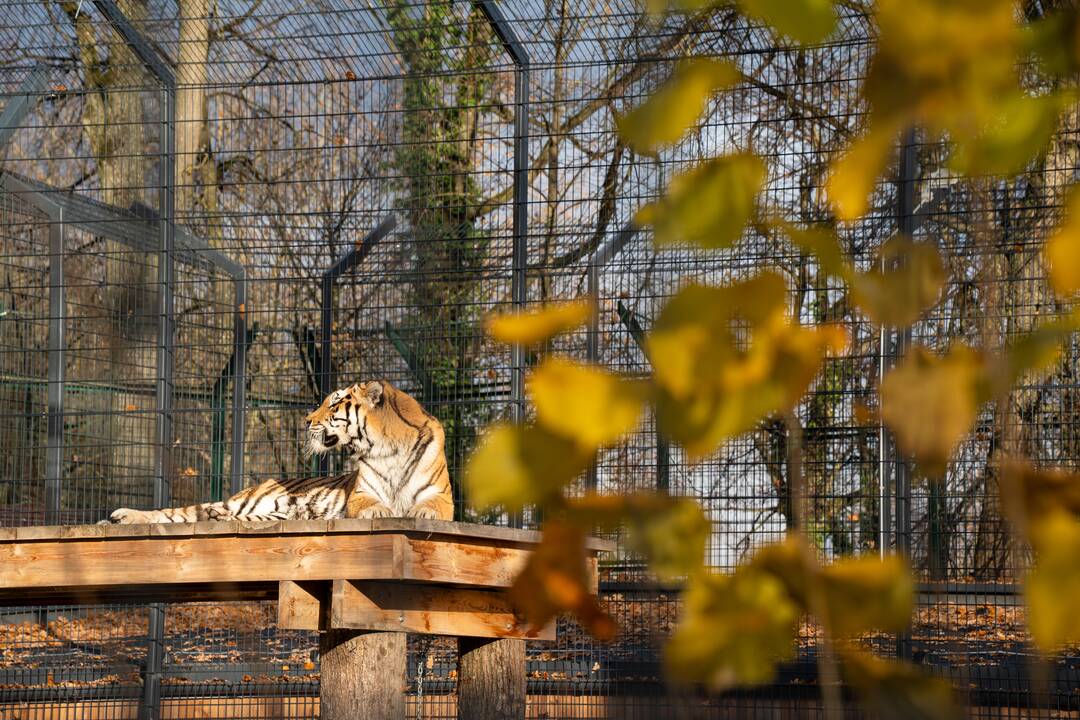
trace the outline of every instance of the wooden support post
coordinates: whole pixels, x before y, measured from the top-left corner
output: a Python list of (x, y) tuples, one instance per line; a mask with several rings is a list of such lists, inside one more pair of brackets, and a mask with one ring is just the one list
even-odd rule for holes
[(407, 634), (399, 632), (368, 632), (349, 630), (328, 630), (320, 635), (321, 680), (320, 685), (320, 717), (324, 720), (354, 720), (361, 717), (371, 720), (402, 720), (406, 714), (405, 692), (406, 688)]
[(477, 638), (460, 637), (459, 642), (458, 661), (458, 715), (464, 720), (517, 720), (525, 717), (526, 701), (525, 641), (515, 639), (490, 640)]

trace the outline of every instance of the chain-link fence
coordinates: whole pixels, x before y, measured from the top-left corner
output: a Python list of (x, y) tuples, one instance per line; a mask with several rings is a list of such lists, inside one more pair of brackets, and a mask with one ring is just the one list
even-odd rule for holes
[[(723, 283), (772, 267), (787, 276), (801, 323), (842, 323), (852, 340), (797, 409), (811, 509), (806, 528), (824, 557), (907, 549), (922, 583), (910, 633), (870, 639), (882, 654), (905, 656), (954, 681), (979, 716), (1077, 712), (1078, 657), (1047, 661), (1036, 676), (1017, 584), (1028, 560), (1000, 520), (992, 452), (1012, 442), (1039, 461), (1072, 467), (1079, 459), (1075, 345), (1053, 371), (986, 412), (939, 487), (915, 480), (874, 417), (878, 379), (914, 342), (938, 348), (958, 339), (1001, 341), (1028, 328), (1052, 304), (1037, 256), (1076, 169), (1078, 115), (1069, 112), (1045, 160), (1013, 180), (960, 181), (947, 171), (942, 148), (908, 136), (865, 218), (842, 228), (841, 241), (860, 268), (870, 268), (882, 243), (899, 230), (937, 244), (954, 279), (940, 304), (908, 334), (878, 333), (820, 268), (765, 231), (750, 229), (733, 251), (657, 250), (632, 216), (681, 169), (731, 148), (751, 148), (771, 162), (761, 206), (799, 224), (830, 220), (822, 189), (828, 160), (862, 128), (859, 88), (873, 44), (873, 28), (859, 3), (844, 3), (838, 32), (823, 46), (793, 49), (732, 11), (654, 18), (633, 2), (392, 2), (362, 6), (338, 0), (103, 0), (60, 3), (17, 0), (0, 9), (0, 525), (96, 522), (117, 506), (149, 507), (221, 498), (250, 482), (328, 471), (302, 453), (301, 418), (336, 385), (381, 376), (418, 397), (444, 424), (460, 520), (531, 525), (536, 518), (477, 513), (460, 491), (463, 461), (485, 423), (521, 417), (523, 369), (536, 360), (485, 339), (480, 320), (492, 310), (594, 294), (601, 310), (593, 326), (556, 342), (557, 350), (634, 375), (651, 371), (641, 343), (665, 300), (688, 282)], [(150, 705), (164, 716), (311, 717), (318, 714), (318, 642), (313, 633), (277, 630), (270, 604), (228, 603), (162, 607), (16, 608), (0, 624), (0, 717), (132, 717)], [(660, 650), (678, 617), (678, 588), (655, 584), (630, 552), (618, 552), (602, 567), (601, 600), (622, 627), (616, 642), (599, 645), (570, 622), (560, 622), (557, 642), (529, 645), (529, 713), (535, 717), (716, 717), (756, 713), (797, 717), (819, 713), (815, 626), (801, 625), (798, 654), (768, 686), (719, 696), (664, 683)], [(714, 523), (708, 563), (728, 569), (789, 527), (788, 426), (769, 420), (696, 465), (658, 435), (651, 417), (623, 443), (604, 452), (582, 482), (611, 493), (650, 488), (698, 499)], [(614, 134), (614, 117), (639, 103), (685, 55), (721, 56), (737, 64), (743, 81), (711, 103), (701, 128), (656, 158), (635, 155)], [(455, 654), (450, 642), (413, 640), (409, 663), (411, 714), (454, 718)]]

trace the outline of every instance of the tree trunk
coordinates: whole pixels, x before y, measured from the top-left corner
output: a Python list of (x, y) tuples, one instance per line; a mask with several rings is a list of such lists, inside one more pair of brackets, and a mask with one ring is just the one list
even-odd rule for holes
[(320, 717), (324, 720), (354, 720), (361, 717), (370, 720), (402, 720), (407, 712), (405, 702), (407, 650), (405, 633), (391, 632), (370, 632), (346, 630), (330, 630), (320, 634)]
[(515, 720), (525, 717), (526, 689), (525, 641), (513, 639), (494, 640), (461, 637), (459, 643), (458, 716), (468, 720)]
[(216, 209), (216, 180), (213, 163), (209, 151), (206, 94), (210, 40), (210, 0), (179, 0), (179, 61), (177, 69), (176, 108), (176, 156), (175, 161), (176, 207), (178, 213), (192, 214), (199, 208), (209, 215)]

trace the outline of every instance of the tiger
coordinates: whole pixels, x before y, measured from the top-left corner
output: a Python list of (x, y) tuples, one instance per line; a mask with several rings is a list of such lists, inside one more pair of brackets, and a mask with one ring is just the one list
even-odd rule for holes
[(307, 455), (322, 455), (337, 447), (350, 458), (350, 470), (335, 476), (283, 480), (271, 479), (245, 489), (225, 500), (158, 510), (116, 509), (103, 524), (174, 523), (221, 520), (264, 521), (303, 519), (318, 520), (349, 518), (410, 517), (452, 520), (454, 513), (453, 497), (445, 454), (445, 433), (440, 421), (425, 411), (417, 400), (384, 380), (356, 384), (330, 393), (318, 408), (307, 415)]

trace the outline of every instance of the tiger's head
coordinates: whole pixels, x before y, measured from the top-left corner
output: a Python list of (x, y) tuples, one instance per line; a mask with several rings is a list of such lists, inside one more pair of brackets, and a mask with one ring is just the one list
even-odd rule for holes
[(411, 442), (419, 425), (435, 419), (426, 413), (416, 400), (384, 380), (360, 383), (332, 392), (319, 407), (306, 417), (308, 434), (307, 451), (311, 454), (323, 454), (334, 448), (339, 448), (348, 454), (363, 457), (376, 457), (393, 455)]

